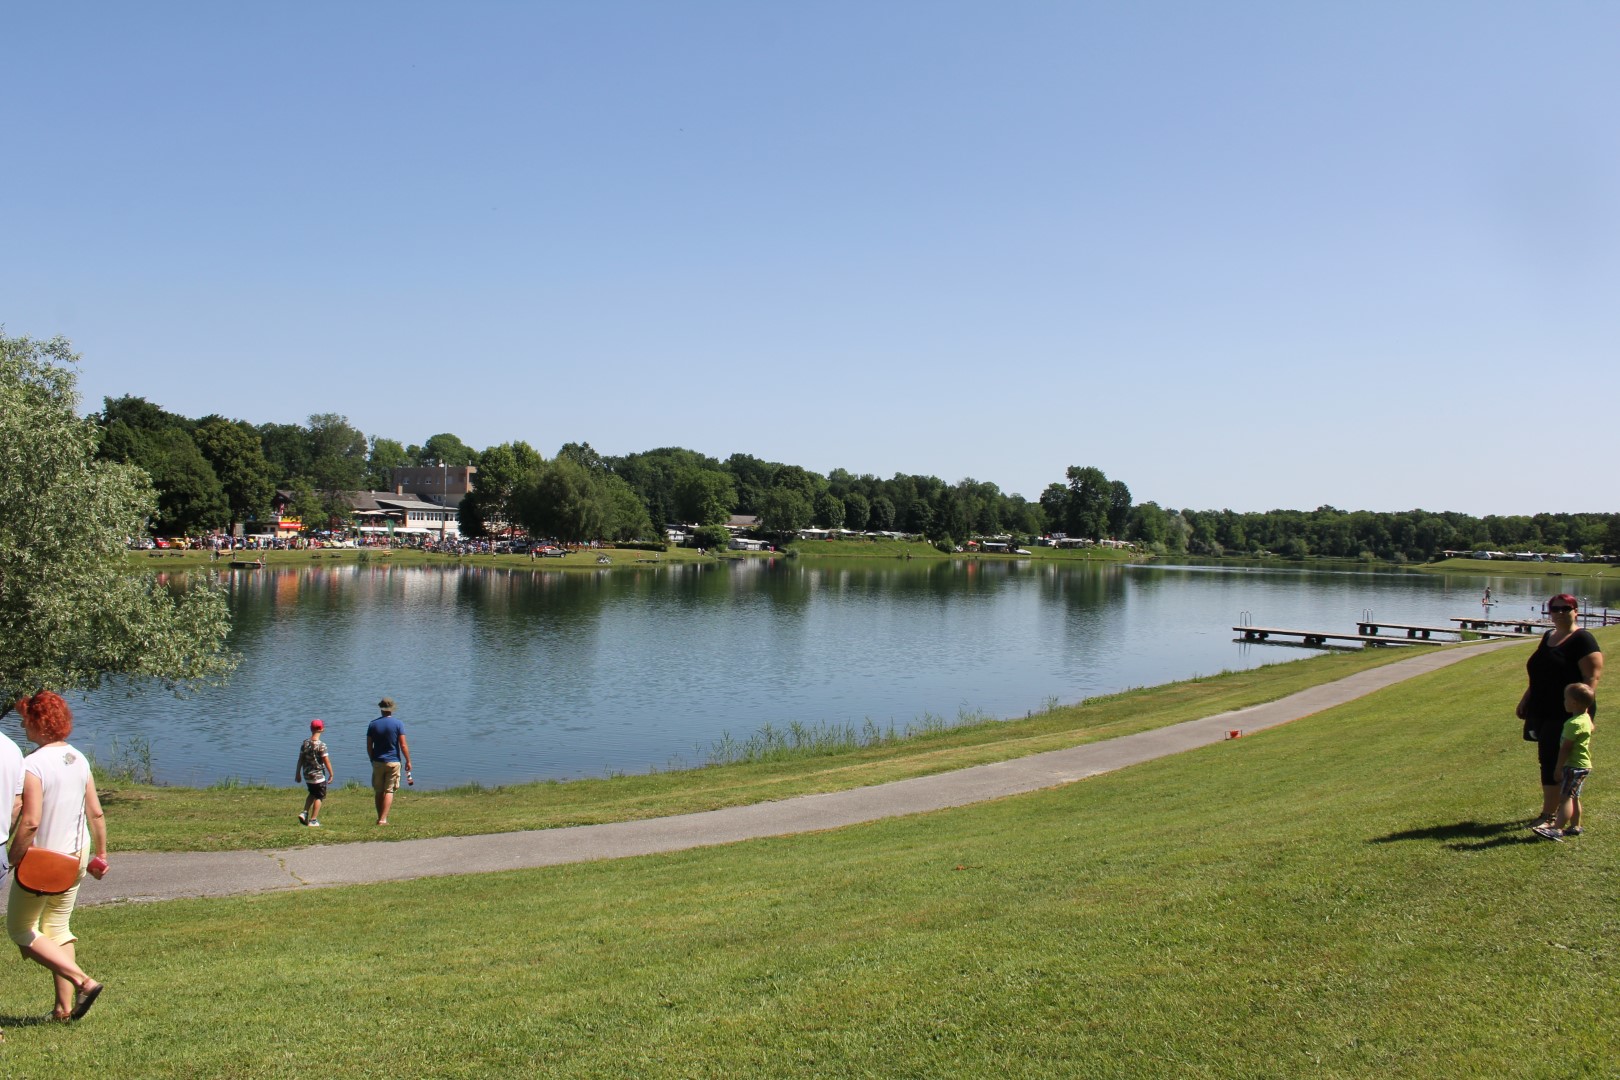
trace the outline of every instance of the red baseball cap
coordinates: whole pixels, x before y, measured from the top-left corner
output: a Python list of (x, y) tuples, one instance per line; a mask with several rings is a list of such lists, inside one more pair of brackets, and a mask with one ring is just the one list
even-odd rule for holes
[(310, 725), (311, 730), (324, 730), (324, 722), (319, 718), (311, 720)]

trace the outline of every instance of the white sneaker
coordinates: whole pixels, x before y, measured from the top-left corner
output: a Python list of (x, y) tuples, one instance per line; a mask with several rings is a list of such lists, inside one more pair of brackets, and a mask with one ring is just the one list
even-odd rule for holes
[(306, 823), (310, 827), (322, 827), (320, 822), (317, 820), (311, 820)]

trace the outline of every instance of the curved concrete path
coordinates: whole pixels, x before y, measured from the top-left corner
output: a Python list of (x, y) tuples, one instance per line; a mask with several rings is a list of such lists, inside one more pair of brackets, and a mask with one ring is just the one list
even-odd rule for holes
[(827, 829), (974, 803), (1053, 787), (1224, 740), (1230, 728), (1251, 732), (1291, 722), (1480, 653), (1519, 644), (1511, 639), (1457, 645), (1359, 673), (1269, 703), (1111, 740), (876, 786), (685, 815), (618, 823), (466, 837), (306, 846), (293, 849), (207, 853), (118, 853), (107, 880), (85, 879), (78, 903), (87, 904), (221, 896), (515, 869), (652, 854)]

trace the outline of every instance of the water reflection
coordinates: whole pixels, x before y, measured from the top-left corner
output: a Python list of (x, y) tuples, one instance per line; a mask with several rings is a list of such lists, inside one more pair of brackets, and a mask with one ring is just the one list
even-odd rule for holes
[[(147, 738), (160, 779), (205, 784), (226, 777), (285, 784), (309, 718), (323, 717), (340, 778), (366, 775), (362, 733), (384, 693), (398, 699), (418, 766), (418, 781), (430, 786), (576, 776), (694, 764), (725, 731), (743, 737), (767, 723), (907, 724), (927, 714), (953, 718), (962, 710), (1017, 717), (1046, 703), (1295, 658), (1297, 650), (1234, 645), (1230, 628), (1242, 611), (1267, 624), (1349, 630), (1365, 611), (1389, 621), (1442, 623), (1451, 616), (1477, 613), (1479, 596), (1488, 582), (1508, 614), (1536, 607), (1563, 580), (1336, 571), (970, 560), (826, 562), (764, 559), (583, 573), (405, 568), (381, 564), (240, 572), (226, 577), (234, 619), (233, 644), (246, 658), (230, 686), (178, 700), (158, 692), (100, 692), (79, 704), (79, 742), (104, 753), (113, 735)], [(1613, 603), (1601, 579), (1568, 583), (1590, 603)]]

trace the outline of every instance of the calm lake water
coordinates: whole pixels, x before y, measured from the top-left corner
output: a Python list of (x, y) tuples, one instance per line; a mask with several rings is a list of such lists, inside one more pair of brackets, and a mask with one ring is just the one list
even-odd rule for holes
[[(369, 777), (363, 734), (381, 696), (395, 697), (411, 744), (419, 786), (432, 787), (578, 777), (702, 764), (725, 734), (741, 740), (768, 724), (906, 724), (976, 712), (1004, 718), (1123, 689), (1295, 659), (1307, 649), (1236, 643), (1230, 627), (1246, 612), (1254, 624), (1351, 632), (1365, 611), (1389, 621), (1444, 625), (1451, 616), (1477, 614), (1486, 583), (1500, 600), (1497, 615), (1529, 614), (1565, 580), (1220, 566), (950, 562), (752, 560), (591, 573), (357, 566), (235, 573), (229, 580), (241, 668), (227, 687), (179, 699), (157, 690), (101, 692), (76, 702), (75, 744), (107, 758), (114, 738), (146, 740), (160, 782), (205, 785), (227, 778), (290, 786), (297, 747), (312, 717), (323, 717), (339, 780)], [(1570, 590), (1595, 605), (1620, 603), (1620, 585), (1570, 579)]]

